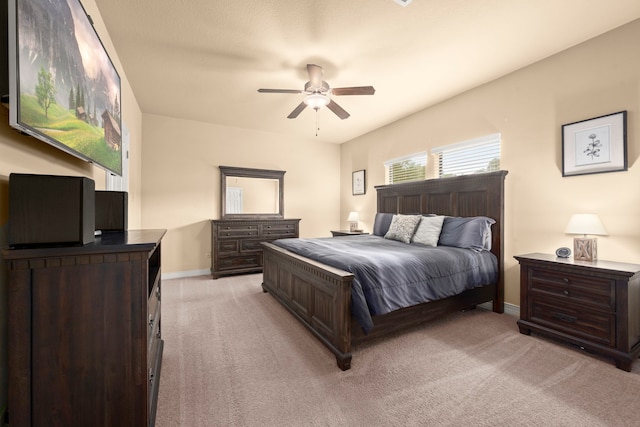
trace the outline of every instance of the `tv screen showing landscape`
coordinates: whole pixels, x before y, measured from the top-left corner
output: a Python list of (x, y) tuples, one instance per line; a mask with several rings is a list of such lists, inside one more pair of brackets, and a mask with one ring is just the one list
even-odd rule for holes
[(9, 35), (10, 125), (23, 132), (40, 139), (78, 157), (96, 164), (118, 175), (122, 175), (121, 96), (120, 78), (81, 3), (77, 0), (9, 0)]

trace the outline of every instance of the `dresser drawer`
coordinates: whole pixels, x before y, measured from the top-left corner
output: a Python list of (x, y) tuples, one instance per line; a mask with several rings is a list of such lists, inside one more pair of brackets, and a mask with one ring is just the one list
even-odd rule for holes
[(160, 288), (156, 285), (149, 296), (147, 306), (147, 312), (150, 317), (155, 317), (156, 312), (158, 312), (158, 307), (160, 300)]
[(217, 266), (219, 270), (228, 270), (258, 267), (262, 267), (262, 252), (253, 253), (244, 255), (239, 255), (231, 257), (227, 257), (221, 256), (219, 257), (218, 266)]
[(616, 302), (615, 299), (615, 280), (604, 278), (567, 272), (548, 270), (540, 268), (531, 268), (530, 272), (529, 289), (533, 298), (536, 295), (545, 295), (555, 298), (556, 304), (577, 303), (610, 311), (615, 311)]
[(217, 231), (218, 238), (229, 238), (252, 237), (257, 237), (259, 234), (259, 225), (243, 225), (239, 224), (237, 225), (220, 225)]
[(241, 241), (236, 239), (232, 240), (218, 240), (216, 246), (217, 252), (221, 254), (226, 253), (235, 253), (239, 252), (239, 249)]
[(285, 223), (283, 224), (263, 224), (261, 227), (261, 236), (267, 239), (275, 240), (279, 238), (298, 237), (297, 224), (295, 223)]
[(160, 304), (159, 301), (152, 319), (150, 315), (148, 345), (148, 360), (150, 364), (157, 353), (161, 337), (160, 330)]
[(261, 243), (265, 240), (242, 240), (240, 243), (241, 252), (262, 251), (262, 248)]
[(529, 310), (530, 312), (530, 320), (537, 323), (565, 333), (569, 335), (587, 339), (593, 342), (597, 342), (604, 345), (612, 347), (616, 347), (615, 336), (615, 314), (610, 314), (602, 312), (587, 310), (578, 306), (567, 304), (560, 304), (555, 301), (542, 298), (531, 298)]

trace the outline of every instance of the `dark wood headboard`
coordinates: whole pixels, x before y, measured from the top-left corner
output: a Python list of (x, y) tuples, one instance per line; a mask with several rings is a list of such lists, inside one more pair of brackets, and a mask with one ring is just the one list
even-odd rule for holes
[[(492, 252), (498, 257), (500, 276), (500, 289), (504, 289), (503, 258), (504, 218), (504, 181), (508, 171), (495, 172), (447, 178), (432, 179), (399, 184), (376, 186), (377, 194), (377, 211), (383, 213), (422, 214), (432, 214), (467, 217), (472, 216), (484, 216), (492, 218), (496, 221), (492, 228)], [(499, 295), (502, 301), (504, 295)]]

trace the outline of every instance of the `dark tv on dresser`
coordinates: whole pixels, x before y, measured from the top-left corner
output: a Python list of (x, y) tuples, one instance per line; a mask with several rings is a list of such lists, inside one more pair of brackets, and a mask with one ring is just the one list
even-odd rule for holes
[(19, 131), (41, 140), (79, 158), (97, 165), (117, 175), (122, 175), (121, 96), (121, 80), (92, 23), (79, 0), (8, 0), (9, 125)]

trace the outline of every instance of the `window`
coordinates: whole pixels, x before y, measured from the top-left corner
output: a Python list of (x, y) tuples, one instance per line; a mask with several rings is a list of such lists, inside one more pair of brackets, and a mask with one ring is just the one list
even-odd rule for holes
[(390, 160), (384, 162), (385, 170), (387, 178), (387, 183), (390, 184), (420, 180), (424, 180), (426, 176), (426, 172), (427, 152), (422, 152)]
[(496, 171), (500, 169), (501, 142), (501, 133), (490, 135), (446, 146), (434, 148), (430, 151), (437, 157), (438, 165), (438, 173), (440, 177), (463, 175)]

